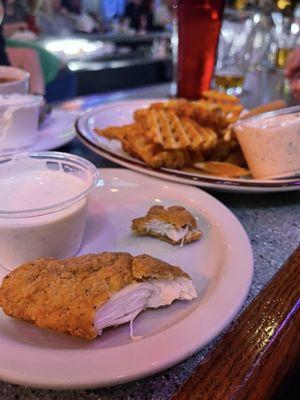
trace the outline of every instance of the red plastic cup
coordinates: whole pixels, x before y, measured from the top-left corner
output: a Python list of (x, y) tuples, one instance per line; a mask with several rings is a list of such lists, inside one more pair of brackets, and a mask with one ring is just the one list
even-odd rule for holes
[(178, 50), (177, 93), (179, 97), (184, 97), (190, 99), (197, 99), (203, 91), (209, 89), (214, 69), (215, 60), (224, 7), (224, 0), (177, 0), (179, 50)]

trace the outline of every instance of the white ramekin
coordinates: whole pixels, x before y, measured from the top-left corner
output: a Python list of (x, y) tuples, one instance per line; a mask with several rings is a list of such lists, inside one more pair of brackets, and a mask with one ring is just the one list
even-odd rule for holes
[(293, 177), (300, 174), (300, 106), (296, 106), (265, 113), (260, 115), (244, 119), (234, 124), (234, 129), (246, 160), (253, 177), (257, 179), (272, 179)]

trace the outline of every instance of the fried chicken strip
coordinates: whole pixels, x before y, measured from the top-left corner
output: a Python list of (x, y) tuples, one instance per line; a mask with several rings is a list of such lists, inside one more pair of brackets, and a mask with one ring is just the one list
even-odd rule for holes
[(131, 321), (142, 311), (148, 307), (153, 308), (170, 304), (176, 299), (182, 299), (191, 300), (197, 296), (190, 277), (180, 268), (147, 255), (132, 256), (128, 253), (105, 252), (98, 254), (91, 254), (63, 260), (49, 259), (42, 259), (27, 263), (17, 268), (4, 278), (0, 290), (0, 305), (6, 314), (17, 319), (30, 322), (41, 328), (46, 328), (87, 339), (93, 339), (102, 333), (103, 329), (109, 326), (114, 326)]

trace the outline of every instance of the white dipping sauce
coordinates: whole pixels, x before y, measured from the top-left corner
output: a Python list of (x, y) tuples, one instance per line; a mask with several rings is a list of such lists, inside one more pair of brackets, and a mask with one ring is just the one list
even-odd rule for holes
[(52, 212), (51, 208), (37, 216), (21, 216), (17, 218), (7, 218), (1, 211), (13, 212), (19, 210), (24, 210), (28, 214), (28, 210), (52, 206), (68, 200), (83, 192), (86, 188), (86, 182), (72, 174), (57, 170), (33, 170), (24, 172), (20, 171), (11, 176), (5, 177), (5, 175), (0, 176), (0, 263), (6, 267), (11, 268), (28, 261), (38, 258), (54, 257), (59, 258), (68, 257), (76, 254), (81, 244), (86, 216), (87, 204), (87, 197), (68, 206), (62, 210)]
[(264, 118), (259, 118), (239, 123), (235, 126), (235, 131), (250, 170), (253, 176), (258, 179), (265, 178), (274, 178), (294, 176), (300, 173), (300, 113), (278, 115), (271, 116)]

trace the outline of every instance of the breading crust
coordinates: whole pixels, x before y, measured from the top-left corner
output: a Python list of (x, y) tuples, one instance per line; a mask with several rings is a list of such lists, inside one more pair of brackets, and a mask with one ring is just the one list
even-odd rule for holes
[(191, 213), (181, 206), (172, 206), (168, 208), (162, 206), (156, 205), (150, 208), (147, 213), (145, 217), (138, 218), (133, 220), (132, 225), (132, 229), (138, 230), (140, 225), (149, 222), (153, 220), (160, 220), (166, 223), (172, 224), (176, 229), (181, 229), (182, 227), (187, 225), (194, 229), (195, 229), (197, 225), (196, 220)]
[(202, 232), (196, 229), (197, 227), (197, 223), (195, 217), (188, 211), (184, 207), (178, 206), (172, 206), (168, 208), (164, 208), (163, 206), (151, 206), (146, 215), (146, 216), (134, 219), (132, 222), (132, 230), (140, 234), (145, 236), (150, 235), (173, 244), (182, 244), (182, 239), (177, 241), (173, 240), (166, 236), (148, 228), (147, 225), (150, 222), (156, 221), (160, 221), (164, 223), (173, 225), (175, 229), (179, 230), (187, 226), (189, 227), (189, 231), (184, 238), (183, 243), (187, 244), (197, 240), (202, 236)]
[(16, 269), (3, 279), (0, 289), (0, 305), (6, 314), (14, 318), (31, 322), (40, 327), (51, 329), (87, 339), (92, 339), (96, 337), (97, 333), (93, 325), (96, 311), (116, 292), (132, 283), (149, 278), (162, 279), (173, 279), (179, 276), (188, 276), (179, 267), (175, 267), (162, 261), (146, 255), (134, 257), (127, 253), (114, 253), (107, 252), (98, 254), (91, 254), (63, 260), (43, 259), (24, 264)]

